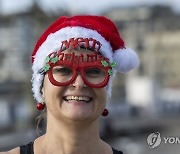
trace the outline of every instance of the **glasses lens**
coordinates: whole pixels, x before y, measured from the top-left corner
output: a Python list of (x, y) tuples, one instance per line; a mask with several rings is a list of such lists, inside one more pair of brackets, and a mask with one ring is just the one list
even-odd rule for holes
[(84, 73), (85, 73), (86, 80), (90, 83), (94, 84), (98, 84), (102, 83), (105, 79), (107, 73), (106, 72), (104, 69), (96, 67), (92, 67), (90, 68), (86, 68)]
[(71, 68), (67, 66), (55, 66), (54, 68), (53, 66), (52, 75), (53, 73), (53, 78), (58, 82), (63, 83), (67, 82), (71, 80), (73, 75), (73, 71), (72, 68)]

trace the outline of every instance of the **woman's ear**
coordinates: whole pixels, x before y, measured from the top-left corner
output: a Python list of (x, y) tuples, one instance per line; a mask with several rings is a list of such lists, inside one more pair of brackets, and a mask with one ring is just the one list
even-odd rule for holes
[(45, 94), (44, 89), (44, 84), (42, 84), (41, 89), (42, 98), (44, 98), (44, 92)]
[(44, 98), (44, 86), (42, 86), (41, 90), (42, 98)]
[(42, 94), (42, 98), (44, 98), (45, 91), (44, 90), (44, 81), (45, 77), (44, 75), (43, 79), (40, 92)]
[(44, 79), (41, 86), (40, 94), (41, 93), (42, 94), (42, 98), (44, 98), (45, 91), (44, 90)]

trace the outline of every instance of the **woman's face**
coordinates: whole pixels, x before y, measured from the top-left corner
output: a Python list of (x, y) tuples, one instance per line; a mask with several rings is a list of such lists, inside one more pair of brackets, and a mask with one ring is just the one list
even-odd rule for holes
[[(43, 86), (42, 90), (44, 99), (46, 104), (48, 114), (50, 114), (54, 117), (59, 119), (66, 118), (77, 121), (89, 120), (93, 120), (100, 116), (104, 109), (107, 100), (107, 96), (106, 87), (100, 88), (93, 88), (85, 85), (85, 84), (80, 74), (77, 77), (74, 83), (67, 86), (54, 86), (49, 80), (47, 73), (46, 74), (44, 80)], [(69, 51), (64, 51), (64, 53), (73, 52), (77, 55), (82, 54), (80, 53), (86, 54), (92, 52), (92, 51), (91, 51), (83, 49), (76, 51), (77, 50)]]

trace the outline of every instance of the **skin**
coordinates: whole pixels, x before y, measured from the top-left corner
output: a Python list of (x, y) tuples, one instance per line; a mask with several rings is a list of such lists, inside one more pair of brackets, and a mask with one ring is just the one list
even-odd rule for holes
[[(46, 133), (42, 136), (36, 139), (34, 143), (34, 153), (37, 154), (86, 154), (113, 154), (112, 150), (110, 146), (100, 139), (99, 134), (99, 119), (105, 107), (107, 100), (107, 94), (106, 87), (100, 88), (85, 87), (85, 85), (81, 75), (78, 75), (74, 83), (70, 85), (63, 87), (54, 86), (49, 80), (46, 73), (44, 80), (42, 91), (43, 97), (45, 101), (47, 110), (47, 128)], [(72, 101), (69, 103), (62, 98), (69, 95), (78, 96), (84, 96), (94, 98), (91, 102), (87, 103), (83, 102)], [(2, 153), (0, 154), (19, 154), (19, 147), (8, 152)], [(83, 49), (79, 51), (73, 51), (77, 54), (82, 53), (89, 53), (90, 51)], [(69, 50), (64, 52), (70, 52)]]

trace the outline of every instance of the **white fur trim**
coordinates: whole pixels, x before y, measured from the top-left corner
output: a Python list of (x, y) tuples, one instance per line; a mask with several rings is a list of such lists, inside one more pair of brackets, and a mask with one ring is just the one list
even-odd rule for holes
[(131, 48), (127, 48), (125, 49), (119, 49), (115, 51), (113, 59), (115, 60), (113, 61), (117, 63), (117, 65), (115, 69), (119, 72), (124, 73), (126, 73), (131, 70), (135, 68), (139, 65), (139, 60), (137, 55)]
[[(105, 57), (109, 58), (110, 62), (114, 61), (113, 60), (113, 52), (110, 43), (103, 38), (97, 31), (77, 26), (78, 27), (67, 27), (55, 32), (56, 33), (51, 33), (39, 48), (34, 58), (34, 62), (32, 68), (33, 72), (32, 83), (32, 90), (34, 94), (34, 98), (39, 102), (42, 102), (42, 97), (40, 92), (42, 83), (43, 81), (43, 75), (39, 74), (38, 71), (42, 68), (43, 68), (45, 64), (45, 60), (46, 56), (50, 54), (52, 52), (57, 51), (60, 49), (61, 43), (62, 41), (67, 40), (68, 40), (73, 37), (78, 38), (78, 37), (89, 38), (91, 37), (95, 39), (101, 43), (102, 45), (100, 51)], [(107, 87), (112, 87), (110, 86), (109, 86)]]

